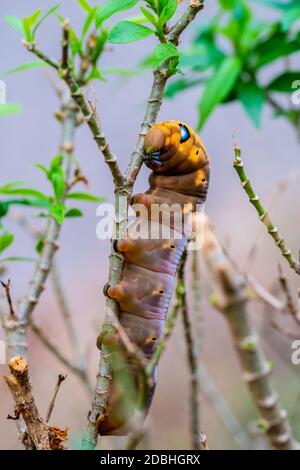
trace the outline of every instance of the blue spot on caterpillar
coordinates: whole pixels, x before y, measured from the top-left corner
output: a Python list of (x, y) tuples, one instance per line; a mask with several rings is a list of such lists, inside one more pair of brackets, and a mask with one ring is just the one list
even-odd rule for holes
[[(113, 245), (114, 250), (123, 254), (124, 262), (121, 282), (115, 286), (105, 286), (104, 293), (119, 303), (119, 320), (132, 343), (139, 348), (146, 361), (151, 360), (157, 341), (161, 338), (174, 284), (177, 268), (188, 241), (188, 235), (183, 226), (179, 232), (176, 225), (177, 236), (169, 240), (164, 239), (142, 238), (134, 239), (129, 237), (125, 240), (114, 240)], [(193, 212), (197, 204), (201, 204), (205, 201), (209, 182), (209, 160), (204, 146), (198, 135), (187, 125), (179, 121), (168, 121), (154, 125), (144, 139), (145, 164), (153, 171), (149, 178), (150, 188), (144, 193), (133, 196), (132, 203), (144, 204), (148, 209), (153, 204), (164, 204), (165, 209), (176, 203), (182, 207), (186, 204), (190, 204)], [(133, 415), (138, 396), (139, 373), (131, 358), (127, 356), (123, 368), (126, 376), (131, 375), (135, 390), (136, 399), (129, 405), (124, 396), (124, 388), (120, 387), (113, 369), (111, 386), (106, 413), (97, 420), (97, 428), (101, 435), (126, 434), (130, 428), (130, 419)], [(161, 219), (147, 214), (152, 226), (162, 227)], [(150, 390), (147, 404), (149, 409), (155, 388), (157, 371), (155, 371), (153, 379), (154, 387)], [(100, 348), (103, 336), (98, 341)], [(171, 218), (169, 222), (171, 227), (173, 222)]]

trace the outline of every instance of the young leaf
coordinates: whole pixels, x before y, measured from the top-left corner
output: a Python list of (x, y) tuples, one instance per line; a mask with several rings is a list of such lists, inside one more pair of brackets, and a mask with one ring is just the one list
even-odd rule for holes
[(112, 43), (118, 43), (120, 44), (133, 42), (141, 40), (154, 34), (154, 31), (149, 28), (139, 24), (133, 22), (127, 21), (121, 21), (113, 26), (113, 27), (109, 34), (108, 41)]
[(39, 199), (43, 199), (48, 200), (48, 196), (41, 192), (34, 189), (28, 188), (13, 188), (1, 187), (0, 190), (0, 194), (12, 195), (23, 196), (30, 196)]
[(23, 27), (25, 34), (25, 36), (28, 41), (32, 41), (34, 38), (34, 36), (31, 30), (37, 21), (42, 11), (43, 10), (39, 9), (38, 10), (31, 15), (31, 16), (23, 18)]
[(160, 15), (163, 19), (164, 24), (170, 20), (174, 15), (176, 11), (178, 5), (177, 0), (167, 0), (165, 3), (165, 5)]
[(166, 89), (165, 93), (165, 97), (170, 99), (174, 98), (177, 94), (190, 88), (201, 84), (204, 82), (204, 78), (194, 79), (180, 78), (170, 83)]
[(93, 9), (86, 0), (77, 0), (77, 2), (82, 8), (84, 10), (88, 13), (90, 13)]
[(19, 32), (19, 33), (24, 34), (24, 31), (23, 24), (22, 20), (14, 16), (10, 15), (6, 15), (4, 18), (7, 23), (14, 29)]
[(82, 211), (76, 208), (71, 208), (73, 209), (68, 210), (65, 215), (66, 219), (68, 216), (68, 218), (75, 217), (82, 217), (83, 215)]
[(263, 106), (265, 101), (265, 97), (264, 90), (259, 87), (255, 82), (243, 83), (245, 82), (240, 82), (237, 91), (238, 97), (242, 104), (246, 112), (256, 127), (258, 128), (260, 127), (261, 117)]
[(292, 71), (290, 72), (286, 72), (280, 75), (273, 80), (266, 86), (267, 90), (279, 92), (291, 93), (293, 90), (292, 84), (297, 80), (299, 80), (300, 76), (300, 71), (296, 72), (297, 71)]
[(0, 263), (17, 262), (21, 261), (22, 262), (29, 262), (36, 263), (37, 261), (36, 259), (28, 257), (16, 256), (12, 256), (10, 257), (2, 258), (0, 261)]
[(202, 128), (205, 122), (215, 107), (227, 97), (233, 88), (241, 70), (241, 63), (238, 57), (226, 57), (223, 61), (218, 69), (207, 82), (204, 89), (200, 102), (199, 107), (200, 116), (198, 125), (198, 129)]
[(64, 216), (66, 208), (64, 205), (60, 204), (55, 204), (50, 207), (50, 213), (60, 226), (62, 224), (64, 220)]
[(1, 253), (5, 250), (12, 244), (14, 239), (14, 235), (10, 233), (5, 233), (0, 236), (0, 253)]
[(156, 0), (145, 0), (145, 1), (152, 10), (156, 13), (157, 13), (157, 7)]
[(98, 197), (93, 195), (89, 193), (78, 192), (74, 192), (72, 193), (68, 193), (67, 198), (69, 199), (73, 199), (86, 201), (93, 202), (101, 202), (105, 201), (105, 198), (103, 197)]
[(140, 9), (144, 15), (145, 17), (152, 25), (156, 27), (157, 23), (157, 19), (155, 17), (150, 11), (143, 7), (140, 7)]
[(99, 6), (96, 13), (96, 28), (100, 27), (102, 23), (116, 13), (123, 11), (128, 10), (135, 6), (138, 2), (138, 0), (107, 0), (104, 4)]
[(3, 116), (7, 116), (15, 114), (17, 114), (23, 111), (23, 108), (21, 104), (15, 103), (10, 103), (8, 104), (0, 104), (0, 117)]
[(64, 193), (65, 189), (65, 176), (64, 172), (62, 168), (63, 156), (60, 154), (53, 159), (50, 165), (50, 168), (48, 172), (48, 177), (52, 184), (56, 198), (57, 202), (58, 200), (59, 202)]
[(41, 60), (34, 60), (36, 61), (31, 61), (14, 68), (8, 70), (1, 73), (0, 72), (0, 76), (5, 76), (11, 74), (36, 68), (41, 68), (48, 67), (48, 64)]
[(94, 8), (89, 14), (86, 19), (85, 21), (82, 29), (81, 40), (83, 40), (89, 30), (91, 26), (94, 21), (97, 9), (98, 8)]
[(153, 67), (156, 68), (163, 64), (165, 61), (173, 57), (179, 57), (179, 51), (172, 43), (168, 42), (166, 43), (161, 43), (157, 45), (154, 49), (151, 61)]
[(34, 28), (33, 29), (32, 34), (34, 40), (35, 35), (37, 30), (46, 19), (50, 16), (56, 12), (61, 5), (59, 4), (56, 5), (48, 10), (36, 24)]
[(35, 250), (40, 254), (43, 248), (44, 244), (45, 236), (43, 235), (41, 235), (38, 239), (35, 246)]

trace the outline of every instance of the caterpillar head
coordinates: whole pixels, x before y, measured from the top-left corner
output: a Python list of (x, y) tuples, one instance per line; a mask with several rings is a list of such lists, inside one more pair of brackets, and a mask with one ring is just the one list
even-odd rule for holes
[(148, 167), (156, 173), (174, 175), (191, 173), (203, 167), (209, 161), (202, 141), (192, 128), (186, 124), (180, 121), (167, 121), (153, 126), (145, 137), (144, 143), (145, 163)]

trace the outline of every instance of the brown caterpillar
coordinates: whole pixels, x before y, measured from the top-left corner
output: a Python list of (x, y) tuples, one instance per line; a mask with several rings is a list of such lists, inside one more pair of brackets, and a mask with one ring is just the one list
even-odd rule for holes
[[(144, 143), (145, 163), (152, 171), (149, 179), (150, 187), (145, 193), (135, 195), (132, 199), (133, 205), (142, 204), (149, 209), (155, 204), (164, 204), (164, 209), (158, 215), (148, 211), (146, 215), (150, 228), (163, 229), (172, 229), (172, 239), (153, 239), (148, 235), (147, 239), (134, 239), (130, 238), (131, 228), (128, 239), (115, 241), (114, 248), (125, 256), (121, 282), (117, 285), (106, 289), (106, 295), (117, 300), (120, 308), (119, 320), (132, 343), (139, 347), (147, 361), (151, 358), (157, 342), (161, 337), (174, 285), (174, 281), (179, 262), (187, 244), (192, 227), (192, 218), (184, 225), (175, 224), (176, 215), (171, 216), (168, 222), (164, 222), (164, 214), (175, 202), (182, 209), (188, 204), (189, 215), (193, 216), (197, 204), (203, 204), (206, 198), (209, 180), (209, 160), (202, 141), (189, 126), (179, 121), (168, 121), (154, 125), (145, 137)], [(124, 406), (122, 394), (113, 374), (106, 415), (98, 419), (97, 425), (99, 433), (103, 435), (116, 434), (126, 434), (130, 426), (130, 419), (134, 412), (134, 406)], [(137, 373), (136, 368), (128, 356), (126, 374), (132, 374), (136, 378)], [(148, 408), (150, 405), (155, 386), (149, 395)], [(132, 228), (137, 229), (137, 221)], [(153, 383), (156, 384), (156, 371)]]

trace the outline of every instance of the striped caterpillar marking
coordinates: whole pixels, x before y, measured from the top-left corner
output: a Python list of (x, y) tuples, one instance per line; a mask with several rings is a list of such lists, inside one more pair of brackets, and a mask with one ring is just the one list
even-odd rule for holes
[[(122, 253), (125, 261), (122, 273), (122, 280), (118, 285), (107, 288), (106, 292), (108, 296), (117, 300), (120, 308), (119, 321), (126, 331), (131, 342), (138, 346), (147, 361), (151, 358), (157, 341), (161, 338), (174, 284), (175, 275), (182, 255), (185, 249), (191, 229), (191, 223), (178, 231), (178, 227), (175, 229), (171, 218), (169, 222), (175, 236), (171, 240), (159, 239), (131, 239), (129, 234), (128, 239), (115, 241), (115, 250)], [(154, 125), (146, 136), (144, 141), (145, 163), (152, 171), (149, 179), (150, 187), (145, 193), (135, 195), (132, 199), (133, 204), (142, 204), (149, 208), (154, 204), (164, 204), (166, 209), (177, 203), (182, 207), (188, 203), (193, 213), (197, 204), (201, 204), (205, 201), (209, 182), (209, 162), (205, 148), (199, 136), (187, 125), (179, 121), (168, 121)], [(131, 406), (126, 408), (123, 402), (124, 398), (113, 376), (106, 414), (99, 419), (97, 425), (99, 433), (103, 435), (127, 433), (134, 410)], [(126, 374), (131, 374), (136, 378), (137, 371), (128, 357)], [(149, 213), (150, 224), (161, 226), (165, 222)], [(148, 401), (149, 407), (154, 391), (154, 386)], [(156, 384), (156, 370), (154, 381)]]

